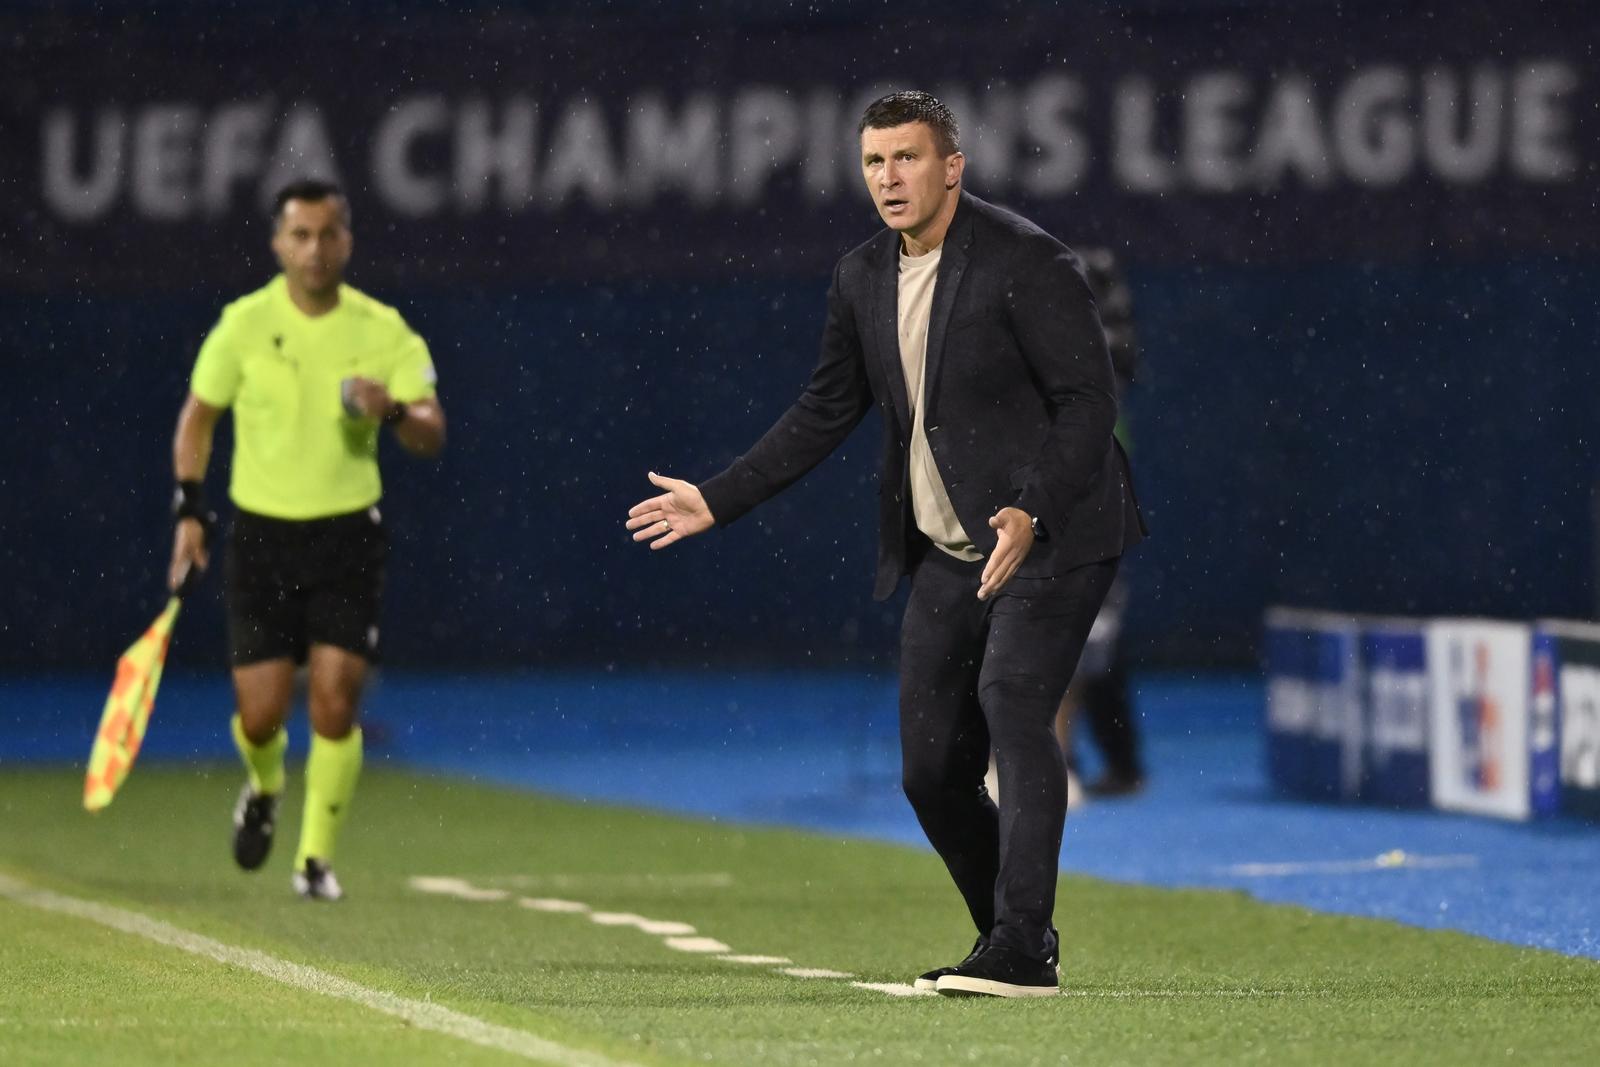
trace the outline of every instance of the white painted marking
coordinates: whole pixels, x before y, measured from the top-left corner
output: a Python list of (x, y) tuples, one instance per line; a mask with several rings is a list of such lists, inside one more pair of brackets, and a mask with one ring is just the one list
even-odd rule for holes
[(1222, 873), (1245, 877), (1279, 877), (1306, 874), (1339, 874), (1401, 869), (1455, 869), (1476, 867), (1479, 863), (1478, 857), (1471, 854), (1458, 854), (1431, 856), (1409, 854), (1399, 850), (1394, 850), (1372, 858), (1357, 860), (1262, 863), (1242, 863), (1221, 868)]
[(530, 874), (485, 874), (478, 877), (478, 881), (528, 891), (540, 889), (566, 891), (582, 889), (615, 891), (653, 889), (719, 889), (732, 887), (734, 877), (729, 872), (685, 872), (675, 874), (669, 873), (564, 874), (560, 873)]
[(584, 913), (590, 910), (588, 905), (580, 902), (550, 898), (524, 898), (519, 899), (518, 903), (522, 907), (537, 911), (553, 913)]
[(637, 927), (645, 921), (643, 917), (630, 913), (602, 912), (590, 912), (589, 919), (594, 923), (607, 926), (632, 926)]
[(664, 943), (670, 948), (680, 951), (695, 953), (727, 953), (731, 951), (730, 946), (713, 938), (703, 937), (667, 937)]
[(1197, 1000), (1226, 999), (1322, 999), (1329, 995), (1325, 991), (1313, 990), (1220, 989), (1214, 990), (1072, 990), (1062, 989), (1063, 996), (1102, 999), (1193, 999)]
[(936, 990), (930, 989), (919, 989), (909, 984), (885, 983), (875, 983), (855, 981), (849, 984), (854, 987), (887, 994), (891, 996), (902, 997), (927, 996), (937, 996)]
[(511, 895), (507, 890), (477, 888), (463, 879), (443, 876), (415, 876), (408, 881), (412, 888), (422, 892), (448, 896), (472, 902), (490, 902), (503, 901)]
[(781, 973), (795, 977), (808, 978), (846, 979), (855, 977), (852, 973), (820, 968), (787, 967), (782, 969)]
[[(550, 913), (587, 914), (592, 923), (613, 927), (631, 926), (651, 935), (663, 936), (665, 945), (673, 950), (699, 954), (715, 954), (719, 961), (756, 965), (780, 965), (793, 963), (788, 957), (750, 954), (734, 954), (728, 945), (711, 937), (697, 936), (695, 926), (671, 920), (654, 920), (629, 912), (594, 911), (588, 904), (567, 899), (523, 897), (517, 903), (523, 908)], [(409, 882), (417, 890), (471, 900), (492, 901), (506, 899), (505, 891), (482, 889), (461, 878), (436, 876), (428, 877), (418, 876)], [(899, 997), (929, 995), (934, 992), (896, 983), (851, 982), (852, 986)], [(852, 979), (853, 973), (829, 969), (787, 966), (780, 969), (779, 973), (803, 979)]]
[(287, 986), (340, 999), (401, 1019), (411, 1025), (481, 1046), (564, 1067), (634, 1067), (592, 1052), (574, 1049), (527, 1032), (495, 1024), (428, 1002), (418, 1001), (368, 987), (322, 970), (275, 957), (266, 953), (227, 944), (137, 912), (39, 889), (0, 873), (0, 896), (42, 910), (72, 916), (260, 975)]
[(666, 935), (692, 935), (696, 933), (695, 927), (688, 923), (666, 920), (653, 920), (631, 913), (601, 912), (593, 912), (588, 916), (592, 922), (607, 926), (632, 926), (646, 933), (659, 936)]

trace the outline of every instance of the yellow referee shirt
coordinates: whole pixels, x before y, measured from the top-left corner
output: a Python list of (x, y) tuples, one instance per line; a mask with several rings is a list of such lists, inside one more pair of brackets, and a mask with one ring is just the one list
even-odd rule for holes
[(377, 457), (378, 424), (346, 416), (341, 401), (341, 380), (358, 376), (382, 382), (396, 401), (411, 402), (434, 396), (435, 373), (426, 344), (393, 309), (349, 286), (341, 285), (338, 307), (318, 317), (308, 317), (293, 304), (281, 274), (264, 287), (228, 305), (201, 347), (191, 380), (191, 392), (210, 406), (233, 409), (235, 446), (229, 496), (242, 509), (279, 519), (306, 520), (362, 510), (382, 496)]

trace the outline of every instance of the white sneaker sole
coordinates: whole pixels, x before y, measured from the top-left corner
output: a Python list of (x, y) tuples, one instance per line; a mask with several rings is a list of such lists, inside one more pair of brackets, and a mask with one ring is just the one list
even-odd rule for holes
[(297, 871), (292, 874), (291, 880), (293, 889), (300, 898), (305, 900), (329, 902), (337, 902), (342, 900), (344, 895), (341, 888), (335, 880), (331, 886), (325, 884), (314, 890), (309, 880), (301, 873)]
[(948, 975), (938, 979), (935, 987), (938, 994), (952, 996), (983, 996), (1013, 998), (1059, 996), (1061, 991), (1059, 986), (1042, 986), (1020, 985), (991, 980), (955, 975)]
[(938, 983), (937, 979), (930, 979), (922, 977), (917, 977), (913, 984), (914, 989), (925, 991), (935, 991)]

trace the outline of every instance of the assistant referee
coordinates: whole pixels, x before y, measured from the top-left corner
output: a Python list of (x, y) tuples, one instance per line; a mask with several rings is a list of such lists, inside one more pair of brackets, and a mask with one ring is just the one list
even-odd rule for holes
[(308, 664), (312, 740), (306, 767), (306, 800), (292, 883), (309, 900), (339, 900), (343, 894), (331, 866), (363, 760), (357, 708), (367, 671), (377, 661), (386, 540), (377, 506), (382, 491), (376, 453), (380, 426), (388, 425), (407, 452), (434, 457), (445, 443), (445, 416), (435, 394), (435, 373), (427, 346), (396, 311), (342, 282), (353, 246), (348, 203), (338, 185), (310, 180), (291, 183), (274, 197), (272, 247), (282, 272), (264, 287), (228, 305), (201, 347), (175, 433), (176, 526), (168, 584), (176, 589), (191, 568), (208, 566), (207, 535), (213, 520), (201, 492), (217, 422), (224, 410), (233, 410), (235, 441), (229, 493), (236, 508), (225, 559), (230, 654), (237, 707), (231, 730), (249, 775), (234, 811), (233, 857), (247, 871), (262, 866), (270, 850), (285, 777), (284, 755), (296, 664)]

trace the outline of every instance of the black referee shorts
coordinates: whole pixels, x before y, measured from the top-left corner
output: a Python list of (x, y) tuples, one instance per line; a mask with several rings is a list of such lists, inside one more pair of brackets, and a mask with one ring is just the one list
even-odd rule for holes
[(231, 664), (236, 667), (286, 657), (303, 664), (311, 644), (326, 644), (350, 651), (375, 664), (379, 657), (379, 617), (387, 543), (377, 506), (359, 512), (308, 521), (281, 520), (238, 510), (229, 535), (225, 565)]

